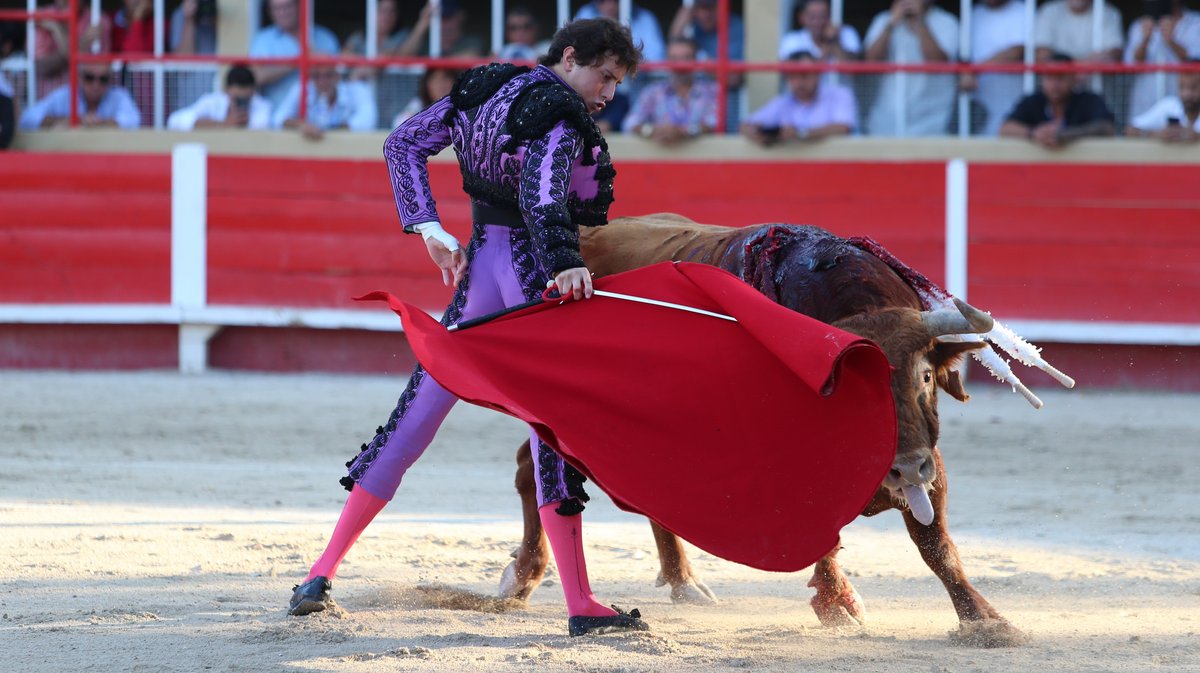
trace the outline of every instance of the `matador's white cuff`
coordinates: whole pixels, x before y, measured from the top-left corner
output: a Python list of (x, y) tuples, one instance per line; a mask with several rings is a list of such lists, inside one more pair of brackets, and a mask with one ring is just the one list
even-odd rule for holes
[(429, 221), (413, 225), (413, 229), (422, 235), (423, 239), (427, 241), (432, 237), (446, 246), (449, 251), (453, 252), (459, 250), (461, 246), (456, 238), (452, 235), (444, 230), (438, 221)]

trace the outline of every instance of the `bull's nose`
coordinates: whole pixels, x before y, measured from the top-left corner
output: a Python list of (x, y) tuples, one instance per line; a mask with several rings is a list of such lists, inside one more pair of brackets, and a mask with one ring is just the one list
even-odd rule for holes
[(935, 475), (935, 465), (931, 456), (926, 456), (910, 461), (896, 461), (889, 473), (890, 480), (898, 484), (924, 484), (932, 481)]

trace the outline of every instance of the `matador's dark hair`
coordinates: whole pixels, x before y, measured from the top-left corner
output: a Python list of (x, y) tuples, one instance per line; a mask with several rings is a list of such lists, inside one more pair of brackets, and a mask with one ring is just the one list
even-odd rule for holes
[(642, 58), (641, 47), (634, 44), (630, 29), (609, 18), (601, 17), (590, 19), (581, 19), (567, 23), (555, 33), (547, 53), (538, 60), (541, 65), (551, 66), (561, 62), (566, 46), (574, 47), (576, 63), (582, 66), (598, 65), (609, 56), (615, 56), (618, 64), (626, 68), (627, 76), (635, 75)]

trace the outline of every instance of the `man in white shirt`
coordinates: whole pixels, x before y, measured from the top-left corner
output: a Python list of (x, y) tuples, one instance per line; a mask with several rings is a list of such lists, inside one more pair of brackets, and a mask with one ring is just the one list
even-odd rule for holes
[[(78, 114), (80, 126), (86, 128), (111, 128), (134, 129), (139, 126), (141, 115), (132, 97), (126, 89), (113, 85), (113, 74), (108, 63), (87, 63), (80, 66), (79, 83), (75, 105)], [(60, 128), (68, 128), (71, 111), (71, 101), (69, 85), (63, 84), (23, 112), (18, 126), (25, 130)]]
[(306, 119), (299, 119), (299, 105), (300, 87), (298, 81), (289, 91), (273, 114), (273, 123), (276, 128), (299, 129), (305, 137), (311, 140), (320, 140), (326, 130), (347, 129), (354, 131), (370, 131), (375, 129), (378, 118), (377, 107), (369, 86), (360, 81), (343, 82), (334, 66), (312, 67), (307, 89)]
[[(1182, 72), (1178, 77), (1178, 95), (1165, 97), (1144, 113), (1133, 119), (1126, 131), (1128, 136), (1155, 137), (1169, 143), (1193, 143), (1200, 140), (1200, 71)], [(1200, 66), (1200, 59), (1194, 59), (1187, 62)]]
[(238, 65), (231, 68), (225, 77), (225, 91), (205, 94), (191, 105), (173, 112), (167, 119), (168, 130), (189, 131), (195, 128), (245, 128), (258, 130), (271, 128), (271, 109), (268, 101), (255, 93), (256, 82), (252, 71), (247, 67)]
[[(954, 61), (958, 58), (959, 23), (954, 16), (932, 4), (932, 0), (894, 0), (891, 9), (880, 13), (873, 20), (867, 32), (865, 57), (866, 61), (887, 61), (900, 64), (931, 63)], [(881, 76), (880, 90), (868, 115), (866, 129), (870, 135), (889, 136), (921, 136), (946, 134), (957, 91), (956, 78), (951, 74), (929, 74), (898, 73)]]
[[(974, 4), (971, 17), (971, 47), (970, 62), (978, 64), (1006, 64), (1021, 63), (1024, 58), (1024, 37), (1026, 29), (1026, 0), (984, 0)], [(974, 79), (975, 97), (987, 112), (987, 120), (983, 129), (983, 135), (994, 136), (1017, 101), (1023, 97), (1023, 77), (1019, 74), (981, 73)]]
[(858, 34), (853, 27), (832, 23), (829, 0), (802, 0), (795, 8), (796, 28), (784, 34), (781, 39), (779, 49), (779, 60), (788, 60), (794, 53), (809, 52), (826, 61), (856, 60), (861, 57), (862, 44)]
[[(1173, 64), (1185, 61), (1190, 57), (1200, 56), (1200, 12), (1185, 9), (1179, 0), (1145, 0), (1147, 13), (1130, 24), (1125, 53), (1125, 63)], [(1130, 117), (1137, 117), (1177, 88), (1177, 74), (1170, 72), (1150, 72), (1136, 75), (1130, 100)]]
[(1038, 61), (1044, 61), (1055, 51), (1071, 56), (1075, 61), (1106, 62), (1118, 62), (1121, 56), (1122, 38), (1122, 21), (1119, 11), (1111, 5), (1104, 3), (1099, 43), (1095, 41), (1093, 33), (1093, 0), (1051, 0), (1037, 10), (1035, 22), (1035, 40)]

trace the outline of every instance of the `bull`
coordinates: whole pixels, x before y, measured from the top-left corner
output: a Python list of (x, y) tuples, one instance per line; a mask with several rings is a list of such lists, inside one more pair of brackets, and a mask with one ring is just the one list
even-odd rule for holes
[[(710, 264), (731, 272), (783, 306), (875, 341), (882, 347), (894, 369), (891, 385), (897, 411), (898, 443), (893, 467), (861, 515), (872, 516), (891, 509), (900, 509), (909, 534), (926, 564), (944, 585), (960, 620), (959, 630), (950, 635), (955, 642), (986, 647), (1013, 646), (1027, 637), (1009, 622), (970, 584), (946, 522), (947, 478), (939, 448), (938, 389), (965, 403), (968, 398), (957, 369), (965, 353), (991, 351), (978, 335), (993, 329), (991, 317), (955, 299), (960, 313), (947, 319), (946, 312), (924, 310), (929, 300), (897, 264), (889, 264), (887, 254), (811, 226), (767, 225), (733, 228), (699, 224), (678, 215), (662, 214), (618, 219), (603, 227), (585, 229), (580, 242), (588, 267), (599, 277), (669, 260)], [(524, 538), (501, 580), (500, 595), (524, 601), (541, 582), (549, 557), (537, 510), (533, 467), (528, 442), (518, 450), (516, 486), (523, 502)], [(809, 585), (817, 591), (810, 603), (821, 623), (830, 627), (865, 623), (864, 603), (838, 563), (836, 547), (816, 563)], [(660, 562), (659, 586), (670, 585), (672, 601), (710, 604), (717, 599), (692, 569), (678, 537), (651, 521)], [(1009, 373), (1008, 379), (1037, 406), (1041, 404)]]

